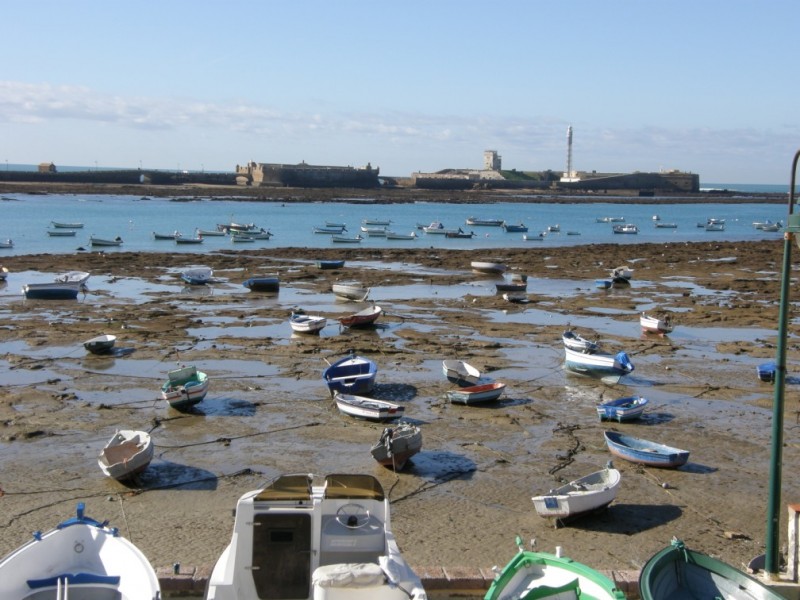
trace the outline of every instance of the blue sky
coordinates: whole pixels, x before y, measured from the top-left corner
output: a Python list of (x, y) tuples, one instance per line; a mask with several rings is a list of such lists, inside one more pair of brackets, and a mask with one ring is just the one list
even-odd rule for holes
[(13, 164), (49, 161), (65, 165), (226, 170), (246, 161), (379, 166), (386, 176), (453, 168), (481, 168), (484, 149), (497, 149), (506, 169), (563, 171), (566, 166), (566, 129), (574, 127), (573, 168), (606, 172), (682, 170), (700, 173), (701, 182), (788, 184), (793, 154), (800, 146), (798, 63), (799, 1), (675, 0), (669, 2), (598, 0), (510, 0), (503, 2), (456, 0), (243, 2), (238, 0), (39, 1), (1, 0), (0, 157)]

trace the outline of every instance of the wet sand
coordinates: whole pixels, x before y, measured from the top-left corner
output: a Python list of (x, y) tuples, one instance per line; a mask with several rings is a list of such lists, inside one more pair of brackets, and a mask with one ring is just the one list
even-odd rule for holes
[[(368, 472), (378, 476), (392, 501), (393, 530), (412, 566), (485, 567), (504, 564), (514, 554), (514, 535), (537, 540), (537, 549), (552, 551), (557, 544), (577, 560), (601, 569), (637, 569), (675, 535), (688, 545), (739, 567), (764, 551), (772, 387), (756, 378), (755, 365), (774, 359), (782, 242), (750, 243), (708, 243), (503, 250), (485, 252), (432, 250), (278, 249), (180, 256), (122, 252), (8, 257), (9, 286), (20, 286), (19, 271), (90, 271), (89, 294), (73, 303), (6, 298), (0, 306), (3, 387), (0, 391), (0, 504), (0, 555), (13, 550), (38, 529), (48, 529), (73, 513), (77, 501), (85, 501), (90, 517), (108, 519), (141, 548), (155, 565), (212, 565), (231, 537), (233, 508), (239, 496), (283, 472)], [(324, 365), (351, 349), (375, 359), (380, 366), (375, 396), (405, 403), (407, 419), (423, 426), (424, 450), (398, 475), (377, 465), (368, 453), (383, 427), (339, 415), (320, 378)], [(689, 464), (675, 471), (646, 468), (616, 460), (624, 480), (618, 497), (607, 511), (557, 529), (536, 515), (530, 497), (602, 467), (610, 457), (601, 434), (606, 428), (692, 450)], [(292, 337), (287, 321), (292, 306), (302, 305), (331, 319), (365, 306), (336, 303), (329, 291), (334, 280), (358, 280), (372, 287), (385, 312), (377, 330), (341, 330), (331, 324), (321, 336)], [(608, 351), (626, 350), (637, 367), (617, 387), (564, 372), (561, 335), (568, 322), (584, 335), (599, 339)], [(148, 429), (157, 443), (156, 458), (135, 487), (104, 478), (95, 457), (116, 428)], [(461, 358), (509, 386), (499, 402), (476, 408), (448, 404), (441, 360)], [(176, 363), (201, 363), (212, 378), (211, 392), (195, 413), (178, 413), (157, 396), (162, 380)], [(471, 260), (494, 260), (529, 276), (529, 304), (509, 304), (493, 292), (491, 279), (469, 272)], [(786, 401), (784, 502), (796, 502), (800, 489), (791, 474), (798, 464), (797, 389), (790, 381)], [(600, 423), (594, 408), (599, 400), (636, 394), (651, 398), (651, 407), (640, 423)], [(665, 337), (640, 334), (639, 310), (670, 310), (676, 331)], [(177, 273), (189, 263), (211, 266), (220, 282), (205, 290), (184, 290)], [(241, 290), (241, 280), (260, 274), (279, 274), (282, 289), (276, 298)], [(635, 268), (631, 286), (597, 291), (593, 281), (622, 263)], [(119, 336), (114, 356), (88, 356), (80, 342), (104, 332)], [(344, 271), (319, 271), (315, 259), (346, 258)], [(788, 363), (797, 365), (798, 343), (791, 339)]]

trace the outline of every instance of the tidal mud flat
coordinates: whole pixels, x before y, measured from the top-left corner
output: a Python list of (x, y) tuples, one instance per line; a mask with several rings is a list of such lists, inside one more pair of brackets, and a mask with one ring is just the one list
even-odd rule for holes
[[(782, 245), (781, 241), (540, 248), (484, 252), (425, 249), (277, 249), (180, 256), (150, 253), (88, 253), (7, 257), (2, 263), (11, 271), (0, 304), (0, 368), (4, 383), (0, 395), (1, 555), (74, 513), (75, 502), (86, 501), (88, 515), (111, 521), (157, 565), (212, 565), (230, 539), (233, 510), (239, 496), (283, 472), (367, 472), (377, 474), (392, 500), (393, 530), (411, 566), (487, 567), (504, 563), (514, 554), (514, 535), (536, 540), (541, 551), (561, 546), (571, 557), (599, 569), (636, 569), (673, 538), (739, 567), (764, 551), (772, 387), (756, 378), (756, 364), (774, 359)], [(320, 377), (325, 365), (350, 350), (373, 358), (380, 365), (375, 396), (404, 403), (407, 418), (423, 428), (423, 451), (398, 475), (377, 465), (368, 453), (384, 427), (339, 415)], [(656, 470), (614, 460), (624, 477), (619, 495), (607, 511), (558, 529), (536, 515), (530, 497), (600, 468), (611, 458), (602, 438), (606, 428), (690, 450), (689, 464), (677, 470)], [(610, 351), (626, 350), (637, 369), (616, 387), (564, 372), (560, 335), (569, 324)], [(117, 428), (146, 429), (156, 441), (156, 457), (136, 486), (124, 486), (103, 476), (96, 455)], [(462, 358), (509, 387), (498, 402), (479, 407), (448, 404), (441, 360)], [(157, 394), (168, 370), (179, 364), (199, 364), (213, 379), (208, 397), (190, 414), (171, 410)], [(88, 293), (74, 302), (27, 301), (17, 294), (27, 272), (58, 274), (71, 269), (92, 272)], [(336, 302), (329, 289), (336, 280), (357, 280), (372, 287), (371, 297), (385, 310), (375, 330), (341, 330), (334, 319), (366, 305)], [(528, 304), (510, 304), (494, 291), (494, 279), (469, 271), (472, 260), (495, 260), (528, 277)], [(797, 390), (791, 378), (787, 389), (783, 503), (796, 501), (800, 489), (791, 474), (798, 463)], [(650, 398), (650, 408), (639, 423), (599, 423), (594, 406), (600, 400), (637, 394)], [(288, 323), (289, 311), (298, 306), (330, 318), (320, 336), (292, 336)], [(671, 312), (676, 330), (666, 337), (641, 334), (637, 317), (642, 310)], [(217, 283), (197, 289), (183, 288), (179, 271), (192, 263), (213, 267)], [(240, 286), (248, 276), (277, 273), (282, 285), (278, 296), (255, 295)], [(593, 281), (622, 263), (635, 269), (631, 285), (598, 291)], [(86, 354), (81, 342), (101, 333), (118, 335), (116, 351), (107, 357)], [(345, 258), (344, 271), (319, 271), (316, 259)], [(798, 341), (789, 338), (789, 373), (798, 363)]]

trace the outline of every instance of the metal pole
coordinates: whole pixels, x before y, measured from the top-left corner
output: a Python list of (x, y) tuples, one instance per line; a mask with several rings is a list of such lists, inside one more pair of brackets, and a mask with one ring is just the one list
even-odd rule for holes
[[(769, 487), (767, 522), (765, 569), (768, 578), (777, 578), (780, 565), (779, 533), (780, 519), (783, 434), (783, 421), (785, 386), (787, 333), (789, 300), (789, 289), (791, 277), (791, 251), (795, 236), (795, 232), (787, 230), (784, 234), (784, 256), (782, 269), (776, 362), (773, 409)], [(799, 149), (793, 158), (789, 196), (787, 227), (791, 225), (794, 203), (796, 170), (800, 153)]]

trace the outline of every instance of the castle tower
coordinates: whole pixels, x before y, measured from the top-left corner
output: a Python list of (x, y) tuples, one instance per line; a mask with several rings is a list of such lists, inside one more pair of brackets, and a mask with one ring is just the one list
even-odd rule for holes
[(495, 150), (484, 150), (484, 170), (499, 171), (501, 170), (501, 158)]

